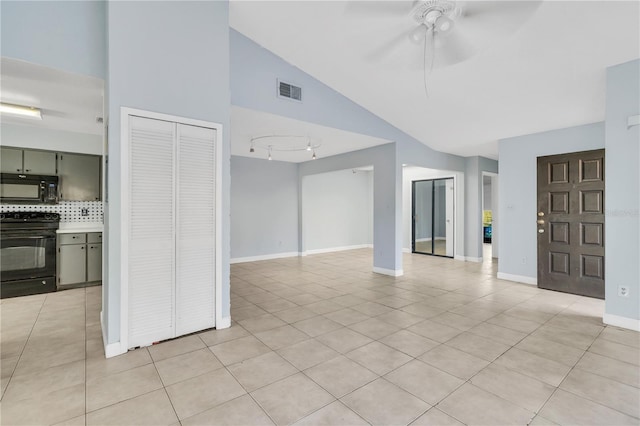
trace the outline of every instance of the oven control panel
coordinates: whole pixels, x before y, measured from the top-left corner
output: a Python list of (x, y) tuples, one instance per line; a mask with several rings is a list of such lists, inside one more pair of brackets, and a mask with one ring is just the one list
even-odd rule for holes
[(0, 214), (0, 222), (6, 223), (17, 222), (60, 222), (60, 214), (52, 212), (6, 212)]

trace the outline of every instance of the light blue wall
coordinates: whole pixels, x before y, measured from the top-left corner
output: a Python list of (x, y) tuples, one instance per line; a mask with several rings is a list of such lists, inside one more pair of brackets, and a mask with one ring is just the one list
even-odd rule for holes
[(23, 60), (70, 72), (104, 78), (106, 74), (106, 3), (102, 1), (11, 1), (3, 0), (0, 4), (1, 50), (2, 56)]
[[(638, 320), (640, 316), (640, 178), (639, 168), (640, 160), (640, 126), (627, 128), (627, 117), (640, 114), (640, 59), (622, 64), (607, 69), (606, 132), (605, 182), (606, 190), (605, 240), (606, 254), (605, 259), (606, 305), (605, 310), (607, 314)], [(629, 298), (618, 297), (618, 285), (625, 285), (629, 287)]]
[(120, 311), (119, 252), (121, 224), (120, 215), (121, 201), (119, 191), (120, 183), (120, 108), (124, 106), (185, 117), (216, 122), (223, 124), (222, 191), (222, 265), (222, 316), (229, 316), (230, 181), (229, 116), (230, 116), (228, 3), (223, 1), (191, 2), (186, 1), (160, 2), (114, 2), (108, 4), (108, 27), (109, 175), (110, 196), (108, 209), (109, 267), (109, 290), (107, 303), (108, 343), (119, 342)]
[(369, 176), (371, 172), (361, 171), (354, 172), (350, 169), (339, 171), (305, 176), (302, 181), (302, 227), (306, 251), (366, 245), (372, 243), (371, 236), (372, 227), (370, 211), (372, 207), (369, 201), (371, 194), (370, 188), (372, 182)]
[(298, 252), (298, 164), (232, 156), (231, 161), (231, 259), (283, 253)]
[(498, 237), (500, 250), (499, 272), (537, 279), (537, 231), (536, 223), (537, 201), (537, 157), (543, 156), (590, 150), (601, 149), (605, 144), (605, 128), (604, 123), (591, 124), (500, 140), (499, 145), (500, 170), (498, 207), (500, 232)]

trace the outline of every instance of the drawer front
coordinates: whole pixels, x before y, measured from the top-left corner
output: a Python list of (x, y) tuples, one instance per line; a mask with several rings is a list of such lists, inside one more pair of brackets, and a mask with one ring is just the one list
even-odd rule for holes
[(58, 237), (60, 245), (75, 244), (86, 244), (86, 233), (72, 233), (74, 234), (68, 233), (70, 234), (59, 234)]
[(88, 233), (87, 236), (87, 243), (101, 243), (102, 241), (102, 233), (100, 232), (96, 232), (92, 233)]

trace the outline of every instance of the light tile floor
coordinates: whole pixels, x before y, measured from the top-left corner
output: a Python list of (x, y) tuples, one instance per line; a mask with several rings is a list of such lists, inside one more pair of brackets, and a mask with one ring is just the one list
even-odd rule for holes
[(232, 265), (231, 303), (233, 324), (230, 329), (208, 331), (134, 351), (108, 360), (104, 358), (99, 319), (101, 288), (95, 287), (1, 301), (1, 424), (118, 424), (183, 425), (322, 424), (326, 425), (535, 424), (638, 424), (640, 415), (640, 334), (602, 325), (603, 301), (543, 290), (496, 279), (495, 263), (476, 264), (418, 255), (404, 255), (404, 276), (396, 279), (371, 273), (371, 249)]

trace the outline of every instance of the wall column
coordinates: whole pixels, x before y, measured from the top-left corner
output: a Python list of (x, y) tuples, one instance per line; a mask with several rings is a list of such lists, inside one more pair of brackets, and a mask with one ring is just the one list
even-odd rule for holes
[[(640, 331), (640, 272), (638, 259), (640, 259), (640, 173), (638, 167), (640, 160), (640, 126), (628, 127), (628, 117), (640, 114), (640, 59), (607, 68), (606, 120), (605, 125), (605, 310), (603, 321), (608, 324)], [(619, 296), (620, 287), (626, 287), (628, 296)]]
[(373, 217), (374, 227), (373, 234), (374, 256), (374, 272), (394, 276), (399, 276), (403, 275), (402, 264), (402, 164), (398, 161), (397, 144), (383, 145), (387, 153), (374, 166), (374, 189), (373, 200), (374, 212)]

